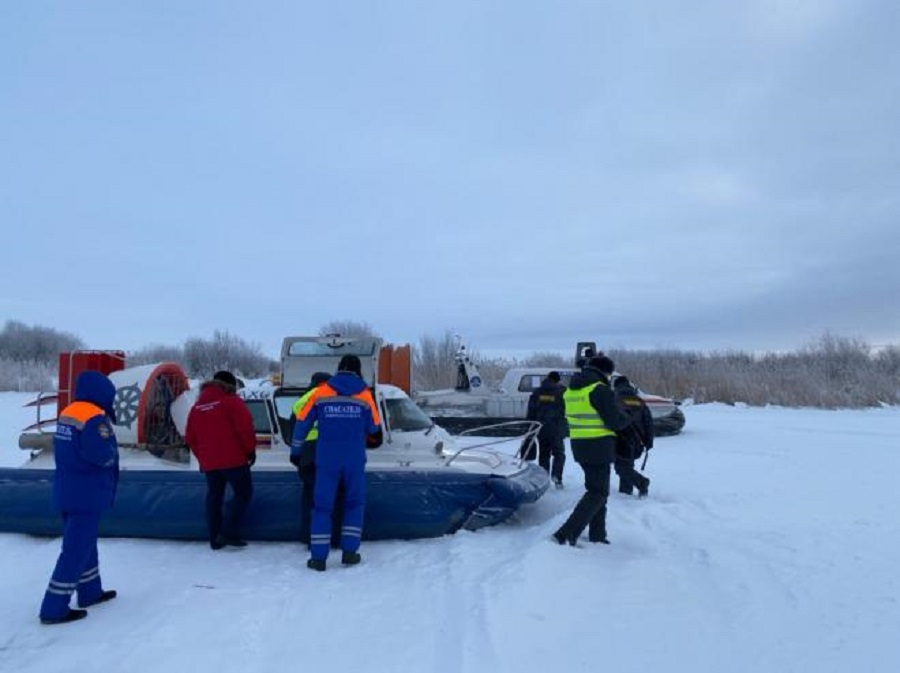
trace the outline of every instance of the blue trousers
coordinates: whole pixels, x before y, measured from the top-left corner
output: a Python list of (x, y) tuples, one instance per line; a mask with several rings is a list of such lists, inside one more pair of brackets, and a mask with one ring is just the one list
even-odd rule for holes
[(332, 517), (339, 484), (343, 479), (344, 491), (344, 511), (340, 539), (340, 546), (343, 551), (357, 551), (360, 547), (364, 514), (366, 482), (364, 464), (351, 466), (322, 464), (321, 458), (316, 465), (314, 500), (314, 508), (311, 527), (310, 546), (311, 558), (319, 560), (327, 559), (329, 551), (332, 531)]
[(97, 545), (100, 517), (100, 513), (63, 513), (63, 529), (62, 548), (43, 600), (40, 611), (40, 619), (59, 619), (67, 614), (72, 593), (77, 591), (79, 605), (86, 605), (96, 600), (102, 593)]
[[(303, 465), (298, 468), (299, 476), (302, 484), (301, 505), (301, 539), (309, 546), (312, 527), (312, 514), (314, 506), (314, 498), (316, 477), (316, 467), (314, 463), (307, 465)], [(344, 499), (343, 482), (338, 485), (333, 506), (331, 548), (340, 547), (340, 531), (343, 519), (343, 505)]]

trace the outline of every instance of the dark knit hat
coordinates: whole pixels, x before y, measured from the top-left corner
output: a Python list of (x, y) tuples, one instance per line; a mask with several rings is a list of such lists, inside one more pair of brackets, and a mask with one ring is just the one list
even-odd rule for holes
[(559, 382), (561, 379), (559, 372), (554, 370), (548, 373), (547, 378), (548, 380), (556, 382)]
[(588, 361), (587, 366), (598, 370), (602, 373), (608, 376), (615, 371), (615, 365), (612, 359), (606, 356), (602, 356), (600, 357), (593, 357)]
[(220, 370), (215, 373), (212, 380), (218, 381), (237, 388), (237, 380), (235, 376), (230, 372), (226, 370)]
[(344, 355), (341, 359), (338, 366), (338, 372), (352, 372), (361, 377), (361, 362), (358, 356), (352, 355)]
[(319, 385), (329, 380), (331, 376), (329, 373), (323, 372), (317, 372), (312, 375), (310, 383), (310, 387), (314, 387)]

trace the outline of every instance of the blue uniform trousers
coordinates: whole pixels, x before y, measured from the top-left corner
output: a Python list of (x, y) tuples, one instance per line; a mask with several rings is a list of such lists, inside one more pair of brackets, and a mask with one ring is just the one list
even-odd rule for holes
[[(314, 463), (307, 465), (301, 465), (298, 469), (299, 476), (302, 484), (301, 503), (301, 539), (309, 548), (312, 525), (312, 516), (314, 505), (314, 497), (316, 477), (316, 467)], [(343, 505), (344, 501), (343, 482), (340, 482), (337, 488), (332, 515), (331, 548), (340, 548), (340, 531), (343, 518)]]
[(364, 514), (366, 481), (364, 464), (353, 466), (324, 464), (320, 458), (316, 465), (314, 508), (311, 527), (310, 546), (311, 558), (318, 560), (328, 559), (332, 529), (332, 517), (339, 484), (343, 479), (344, 493), (344, 511), (340, 539), (340, 546), (343, 551), (357, 551), (360, 547)]
[(79, 605), (86, 605), (95, 601), (102, 593), (97, 544), (100, 519), (100, 513), (64, 513), (62, 548), (42, 603), (40, 611), (40, 619), (59, 619), (67, 614), (72, 593), (77, 591)]

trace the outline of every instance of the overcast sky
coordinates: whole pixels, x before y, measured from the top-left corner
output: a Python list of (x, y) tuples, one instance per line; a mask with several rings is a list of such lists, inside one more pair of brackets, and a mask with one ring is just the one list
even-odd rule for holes
[(0, 215), (5, 249), (0, 267), (0, 317), (74, 332), (91, 347), (135, 349), (228, 330), (275, 355), (283, 335), (315, 333), (330, 320), (366, 321), (390, 342), (412, 342), (453, 329), (479, 350), (572, 350), (577, 339), (595, 340), (603, 347), (770, 350), (800, 347), (829, 331), (879, 344), (900, 342), (900, 8), (896, 1), (777, 0), (609, 2), (295, 2), (148, 1), (56, 2), (31, 1), (0, 3)]

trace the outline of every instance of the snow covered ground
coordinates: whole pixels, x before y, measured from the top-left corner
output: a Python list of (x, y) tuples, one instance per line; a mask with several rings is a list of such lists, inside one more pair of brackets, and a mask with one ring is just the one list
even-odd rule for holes
[[(36, 613), (58, 551), (59, 540), (0, 534), (0, 672), (98, 671), (223, 673), (313, 670), (387, 672), (589, 672), (884, 672), (900, 670), (900, 583), (896, 577), (900, 561), (900, 407), (851, 412), (699, 405), (686, 407), (687, 430), (680, 436), (659, 439), (648, 464), (652, 495), (643, 501), (613, 493), (609, 516), (610, 546), (559, 547), (549, 539), (582, 493), (580, 468), (567, 465), (565, 491), (552, 491), (502, 526), (428, 540), (363, 543), (364, 564), (348, 569), (334, 563), (324, 575), (305, 569), (306, 554), (299, 544), (257, 543), (243, 550), (211, 552), (205, 544), (133, 540), (100, 540), (101, 564), (105, 585), (121, 592), (116, 601), (91, 609), (88, 619), (65, 626), (40, 626)], [(0, 465), (19, 464), (24, 454), (15, 447), (18, 430), (33, 419), (33, 411), (20, 408), (29, 395), (0, 392)]]

